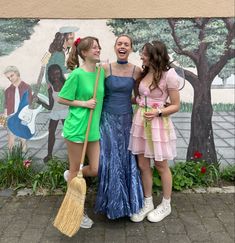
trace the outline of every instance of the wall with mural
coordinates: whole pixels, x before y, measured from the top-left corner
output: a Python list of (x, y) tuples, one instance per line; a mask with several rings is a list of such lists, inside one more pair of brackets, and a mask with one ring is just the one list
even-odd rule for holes
[[(55, 156), (63, 159), (67, 158), (66, 148), (61, 133), (63, 122), (67, 112), (66, 108), (57, 107), (56, 96), (69, 72), (66, 67), (65, 63), (71, 45), (76, 37), (83, 37), (89, 35), (98, 37), (102, 46), (101, 57), (101, 62), (110, 62), (116, 60), (113, 48), (116, 36), (122, 33), (130, 34), (134, 40), (134, 49), (129, 61), (140, 66), (139, 50), (144, 43), (159, 39), (165, 42), (177, 71), (181, 78), (181, 111), (173, 116), (178, 138), (178, 154), (176, 161), (190, 159), (195, 151), (199, 151), (203, 154), (203, 158), (210, 162), (221, 161), (226, 164), (234, 164), (234, 63), (235, 57), (234, 18), (196, 18), (192, 19), (117, 19), (71, 20), (49, 19), (0, 19), (1, 32), (0, 39), (0, 151), (6, 151), (21, 140), (24, 150), (39, 163), (46, 163), (51, 157)], [(19, 71), (21, 84), (17, 90), (11, 85)]]

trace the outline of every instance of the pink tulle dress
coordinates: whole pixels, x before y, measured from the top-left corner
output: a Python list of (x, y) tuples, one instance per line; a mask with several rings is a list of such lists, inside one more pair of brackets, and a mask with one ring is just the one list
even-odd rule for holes
[(159, 86), (160, 89), (156, 88), (150, 92), (149, 88), (145, 86), (140, 81), (139, 89), (140, 97), (136, 99), (138, 104), (134, 114), (133, 121), (130, 133), (129, 148), (133, 154), (144, 154), (144, 157), (148, 158), (152, 158), (156, 161), (171, 160), (176, 157), (176, 136), (174, 126), (169, 116), (155, 117), (152, 121), (148, 122), (144, 119), (143, 114), (146, 109), (149, 110), (159, 107), (159, 108), (163, 107), (166, 103), (167, 99), (169, 95), (168, 90), (178, 90), (179, 86), (179, 77), (173, 68), (164, 73), (160, 81)]

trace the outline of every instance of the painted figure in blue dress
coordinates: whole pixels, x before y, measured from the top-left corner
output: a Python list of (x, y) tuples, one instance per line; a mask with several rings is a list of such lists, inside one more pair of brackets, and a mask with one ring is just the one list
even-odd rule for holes
[(100, 144), (101, 148), (99, 170), (99, 183), (95, 211), (105, 214), (110, 219), (114, 219), (127, 216), (130, 217), (141, 209), (143, 202), (143, 197), (142, 184), (140, 179), (140, 175), (135, 158), (128, 149), (129, 140), (133, 114), (131, 101), (132, 93), (136, 83), (136, 79), (140, 77), (141, 72), (140, 68), (128, 62), (128, 57), (132, 50), (132, 39), (126, 35), (121, 35), (116, 40), (114, 48), (117, 57), (117, 61), (109, 64), (105, 64), (104, 67), (106, 73), (105, 86), (105, 96), (104, 100), (100, 126), (101, 136)]

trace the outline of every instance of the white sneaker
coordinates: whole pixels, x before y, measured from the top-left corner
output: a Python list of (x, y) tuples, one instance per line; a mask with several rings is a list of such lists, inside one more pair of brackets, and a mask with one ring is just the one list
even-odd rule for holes
[(154, 209), (153, 201), (152, 197), (148, 197), (150, 198), (145, 198), (144, 201), (144, 206), (140, 211), (139, 213), (133, 214), (130, 218), (131, 221), (135, 222), (139, 222), (143, 221), (145, 217), (146, 217), (148, 213)]
[(66, 182), (68, 181), (69, 174), (69, 170), (66, 170), (63, 175)]
[(80, 226), (81, 228), (85, 228), (86, 229), (91, 228), (94, 223), (93, 220), (90, 219), (87, 214), (84, 213)]
[(147, 219), (151, 222), (159, 222), (169, 215), (171, 212), (171, 206), (170, 204), (166, 205), (163, 205), (162, 202), (159, 206), (147, 215)]

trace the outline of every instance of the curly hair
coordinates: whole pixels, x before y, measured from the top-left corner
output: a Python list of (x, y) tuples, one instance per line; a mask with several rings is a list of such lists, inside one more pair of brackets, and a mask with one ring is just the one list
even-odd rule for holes
[(142, 51), (144, 50), (149, 58), (149, 66), (143, 66), (143, 69), (142, 78), (145, 77), (151, 67), (154, 71), (153, 80), (149, 87), (151, 91), (152, 90), (156, 88), (159, 88), (159, 84), (160, 80), (162, 77), (163, 73), (171, 68), (170, 65), (170, 57), (169, 57), (166, 45), (163, 42), (159, 41), (153, 41), (151, 45), (151, 43), (147, 43), (143, 46)]

